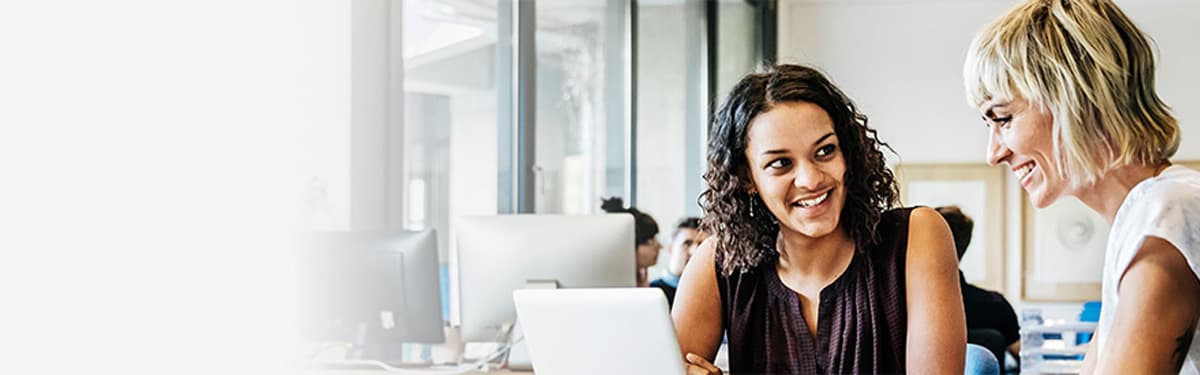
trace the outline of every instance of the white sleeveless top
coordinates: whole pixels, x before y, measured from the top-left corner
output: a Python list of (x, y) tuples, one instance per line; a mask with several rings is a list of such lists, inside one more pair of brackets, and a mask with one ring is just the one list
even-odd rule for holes
[[(1200, 278), (1200, 172), (1174, 164), (1158, 175), (1141, 182), (1131, 190), (1118, 210), (1108, 239), (1103, 273), (1102, 304), (1097, 337), (1098, 348), (1102, 353), (1120, 301), (1117, 293), (1119, 279), (1130, 264), (1146, 237), (1151, 236), (1161, 238), (1169, 242), (1182, 253), (1196, 277)], [(1185, 374), (1200, 374), (1200, 327), (1194, 334), (1192, 343), (1180, 373)]]

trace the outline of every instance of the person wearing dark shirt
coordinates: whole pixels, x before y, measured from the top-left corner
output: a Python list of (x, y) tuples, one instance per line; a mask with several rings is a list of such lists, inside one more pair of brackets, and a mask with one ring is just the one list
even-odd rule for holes
[[(895, 179), (883, 156), (887, 148), (849, 98), (821, 73), (812, 67), (783, 64), (744, 76), (731, 90), (711, 124), (704, 189), (699, 198), (704, 214), (701, 227), (709, 234), (685, 267), (672, 312), (681, 350), (689, 374), (720, 374), (723, 370), (711, 364), (726, 336), (730, 374), (964, 373), (969, 352), (951, 233), (941, 216), (930, 207), (899, 208)], [(985, 352), (982, 358), (995, 367), (993, 356)]]
[[(968, 283), (960, 270), (959, 275), (968, 330), (968, 342), (983, 346), (993, 352), (1000, 364), (1004, 364), (1004, 351), (1007, 350), (1019, 359), (1019, 326), (1018, 319), (1010, 303), (999, 293), (983, 289)], [(956, 206), (946, 206), (936, 208), (950, 226), (960, 262), (971, 240), (974, 221)]]
[(685, 217), (678, 222), (671, 236), (670, 245), (670, 257), (668, 268), (664, 270), (661, 277), (651, 282), (650, 286), (662, 289), (667, 298), (669, 305), (673, 305), (676, 291), (680, 277), (693, 252), (708, 236), (700, 230), (700, 219), (696, 217)]

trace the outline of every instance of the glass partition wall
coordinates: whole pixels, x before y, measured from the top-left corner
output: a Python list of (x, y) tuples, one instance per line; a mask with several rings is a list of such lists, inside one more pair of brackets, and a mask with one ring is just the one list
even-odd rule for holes
[[(655, 217), (660, 225), (660, 242), (668, 246), (673, 225), (682, 217), (700, 215), (697, 197), (702, 188), (708, 121), (721, 91), (774, 55), (774, 45), (764, 48), (774, 27), (774, 1), (718, 0), (398, 0), (400, 10), (391, 12), (389, 36), (400, 40), (387, 55), (396, 79), (401, 120), (389, 123), (401, 146), (385, 163), (396, 176), (386, 187), (400, 198), (392, 227), (413, 230), (436, 228), (447, 285), (454, 281), (454, 217), (516, 213), (598, 214), (603, 197), (618, 197)], [(338, 197), (354, 193), (342, 183), (327, 193)], [(353, 186), (355, 170), (330, 174), (343, 177)], [(663, 248), (660, 264), (665, 265), (669, 249)], [(353, 228), (351, 222), (326, 227)], [(652, 279), (661, 270), (651, 269)]]

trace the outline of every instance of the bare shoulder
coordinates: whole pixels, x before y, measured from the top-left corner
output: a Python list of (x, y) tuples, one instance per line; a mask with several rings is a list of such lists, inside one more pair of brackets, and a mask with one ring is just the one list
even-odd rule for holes
[[(1171, 289), (1183, 287), (1194, 287), (1200, 285), (1200, 281), (1192, 270), (1192, 266), (1180, 250), (1171, 243), (1161, 238), (1153, 236), (1147, 236), (1135, 256), (1118, 281), (1119, 293), (1124, 292), (1126, 277), (1138, 270), (1145, 270), (1147, 276), (1152, 278), (1166, 280), (1162, 286)], [(1183, 298), (1192, 297), (1200, 301), (1200, 296), (1182, 296)]]
[[(1095, 368), (1110, 370), (1114, 373), (1178, 373), (1187, 357), (1197, 330), (1197, 321), (1200, 317), (1200, 283), (1181, 252), (1168, 242), (1157, 237), (1148, 236), (1129, 266), (1121, 276), (1117, 293), (1119, 297), (1115, 316), (1107, 334), (1109, 343), (1095, 357)], [(1146, 316), (1154, 316), (1153, 320), (1146, 320)]]
[(957, 262), (954, 247), (953, 237), (948, 225), (940, 213), (930, 207), (917, 207), (911, 210), (909, 218), (909, 227), (907, 252), (910, 260), (931, 260), (935, 259), (952, 260), (957, 268)]
[(947, 223), (938, 212), (928, 207), (918, 207), (911, 210), (909, 217), (907, 252), (905, 263), (905, 284), (908, 319), (908, 329), (906, 345), (910, 350), (906, 353), (907, 373), (963, 373), (966, 345), (966, 323), (958, 280), (957, 263), (952, 236)]
[(685, 294), (694, 293), (703, 293), (707, 294), (710, 289), (714, 294), (717, 287), (716, 278), (716, 271), (715, 256), (717, 244), (716, 235), (705, 240), (695, 251), (689, 262), (685, 266), (680, 282), (680, 291)]
[(685, 265), (683, 273), (681, 277), (681, 284), (695, 284), (716, 287), (715, 276), (717, 266), (715, 257), (717, 245), (717, 236), (711, 236), (703, 242), (694, 252), (689, 262)]
[(716, 235), (703, 242), (686, 265), (679, 284), (674, 305), (671, 311), (682, 353), (693, 353), (711, 361), (714, 357), (721, 342), (722, 332), (721, 298), (715, 268)]
[(948, 226), (940, 213), (933, 209), (925, 206), (912, 208), (909, 218), (909, 226), (910, 230), (939, 230), (943, 228), (948, 229)]
[(700, 259), (705, 261), (705, 263), (712, 264), (715, 262), (715, 255), (717, 244), (717, 236), (711, 236), (704, 240), (696, 250), (692, 257), (694, 259)]

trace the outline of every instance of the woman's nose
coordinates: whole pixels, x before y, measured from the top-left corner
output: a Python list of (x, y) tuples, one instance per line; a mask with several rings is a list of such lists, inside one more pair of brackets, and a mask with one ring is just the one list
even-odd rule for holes
[(825, 178), (825, 174), (813, 163), (803, 162), (797, 165), (796, 173), (794, 177), (794, 186), (801, 189), (814, 190), (819, 189)]
[(986, 157), (990, 165), (995, 166), (1007, 160), (1011, 154), (1011, 151), (1004, 142), (998, 131), (997, 127), (994, 126), (990, 128), (988, 147)]

